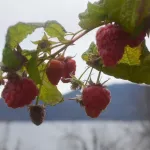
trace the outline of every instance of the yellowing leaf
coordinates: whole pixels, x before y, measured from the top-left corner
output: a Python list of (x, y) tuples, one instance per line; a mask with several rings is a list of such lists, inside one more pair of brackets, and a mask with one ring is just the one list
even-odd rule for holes
[(124, 54), (122, 58), (119, 62), (120, 63), (122, 63), (127, 64), (132, 66), (133, 65), (140, 65), (140, 61), (141, 51), (142, 51), (141, 44), (140, 46), (133, 48), (129, 47), (131, 46), (126, 46), (125, 49)]

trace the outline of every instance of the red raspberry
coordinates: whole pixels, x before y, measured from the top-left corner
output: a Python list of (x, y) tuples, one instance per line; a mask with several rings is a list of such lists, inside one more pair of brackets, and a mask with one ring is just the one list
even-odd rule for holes
[(96, 41), (99, 53), (99, 54), (101, 57), (105, 66), (115, 66), (120, 59), (122, 58), (124, 52), (124, 48), (127, 44), (128, 45), (132, 47), (135, 47), (139, 45), (144, 39), (145, 35), (145, 33), (141, 33), (140, 35), (135, 38), (131, 37), (131, 35), (123, 30), (119, 25), (113, 24), (109, 24), (104, 27), (101, 27), (97, 32), (96, 37)]
[(71, 81), (70, 78), (71, 78), (70, 74), (71, 74), (75, 75), (76, 67), (76, 61), (69, 57), (65, 59), (64, 64), (65, 62), (64, 70), (61, 81), (64, 83), (67, 83)]
[(2, 99), (3, 97), (8, 106), (13, 108), (24, 107), (25, 105), (29, 105), (35, 98), (38, 94), (38, 90), (36, 86), (32, 80), (27, 78), (22, 78), (14, 80), (9, 80), (6, 84), (2, 92)]
[(87, 113), (88, 111), (88, 114), (92, 114), (94, 113), (98, 114), (99, 111), (99, 113), (106, 108), (110, 101), (111, 96), (109, 91), (104, 87), (100, 84), (92, 84), (94, 85), (90, 85), (83, 89), (82, 96), (83, 105), (85, 106), (86, 110)]
[(57, 85), (63, 74), (64, 68), (64, 63), (62, 61), (56, 60), (53, 59), (53, 61), (52, 59), (48, 65), (47, 70), (46, 68), (46, 73), (49, 80), (53, 85)]
[(86, 114), (90, 117), (93, 118), (97, 118), (101, 112), (101, 110), (99, 109), (94, 109), (90, 107), (85, 107)]
[(133, 48), (133, 47), (137, 47), (139, 45), (144, 41), (146, 34), (146, 32), (141, 32), (140, 34), (135, 37), (130, 37), (129, 40), (128, 45)]

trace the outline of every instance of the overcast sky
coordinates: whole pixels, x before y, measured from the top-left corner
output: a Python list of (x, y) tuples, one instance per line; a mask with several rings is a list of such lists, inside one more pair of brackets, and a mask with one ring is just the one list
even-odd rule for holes
[[(0, 55), (4, 46), (5, 39), (5, 35), (8, 27), (11, 25), (15, 24), (20, 21), (23, 22), (44, 22), (48, 20), (56, 20), (60, 23), (65, 27), (67, 31), (74, 32), (75, 32), (81, 29), (78, 25), (79, 20), (78, 18), (78, 14), (86, 9), (88, 1), (89, 0), (52, 0), (19, 0), (4, 0), (6, 1), (1, 1), (0, 10)], [(82, 73), (86, 66), (85, 62), (80, 58), (81, 54), (88, 48), (91, 42), (91, 41), (95, 41), (95, 34), (96, 30), (94, 30), (75, 43), (76, 45), (72, 47), (68, 48), (67, 54), (72, 56), (76, 55), (75, 60), (76, 58), (77, 64), (77, 71), (76, 73), (78, 77), (81, 73)], [(37, 33), (32, 36), (30, 36), (30, 40), (26, 40), (21, 44), (26, 48), (33, 48), (33, 46), (30, 41), (31, 40), (38, 40), (44, 32), (40, 29)], [(60, 83), (58, 87), (59, 87), (60, 91), (64, 93), (68, 92), (70, 89), (70, 85), (66, 83), (65, 87), (64, 84)], [(108, 84), (115, 83), (120, 83), (124, 82), (124, 81), (111, 78), (112, 80), (108, 82)], [(103, 81), (109, 78), (108, 77), (108, 76), (103, 75)], [(93, 77), (94, 80), (96, 77), (96, 72), (94, 72)], [(89, 1), (94, 2), (94, 0)], [(146, 42), (149, 43), (149, 41)]]

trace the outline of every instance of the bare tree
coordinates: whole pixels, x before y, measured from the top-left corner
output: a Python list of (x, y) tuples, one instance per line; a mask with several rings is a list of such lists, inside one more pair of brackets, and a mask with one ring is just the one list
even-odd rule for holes
[[(73, 150), (88, 150), (86, 143), (80, 136), (73, 133), (67, 133), (66, 135), (61, 138), (59, 144), (62, 149), (63, 144), (66, 144), (64, 145), (68, 148), (66, 149)], [(59, 147), (58, 149), (60, 149)]]
[(91, 133), (92, 136), (92, 140), (93, 150), (116, 150), (118, 149), (118, 145), (119, 141), (122, 141), (120, 140), (124, 139), (124, 135), (120, 135), (115, 139), (110, 139), (109, 135), (104, 131), (107, 129), (103, 130), (103, 128), (100, 128), (100, 130), (98, 130), (94, 128), (92, 128)]
[(150, 148), (150, 86), (145, 86), (145, 97), (143, 97), (143, 100), (142, 98), (141, 103), (143, 103), (143, 107), (140, 106), (142, 105), (140, 105), (138, 110), (142, 112), (144, 112), (144, 116), (145, 122), (143, 119), (140, 124), (142, 125), (140, 126), (144, 129), (143, 130), (138, 132), (138, 136), (139, 136), (137, 143), (140, 145), (143, 145), (144, 146), (144, 150), (149, 150)]
[(93, 150), (98, 150), (98, 143), (99, 145), (98, 141), (99, 143), (98, 138), (95, 128), (92, 128), (91, 133), (92, 136), (92, 140)]
[(20, 150), (21, 148), (21, 141), (19, 137), (18, 139), (14, 150)]
[(7, 150), (7, 144), (9, 139), (10, 127), (10, 123), (11, 122), (7, 121), (5, 127), (3, 135), (3, 140), (2, 140), (0, 149), (3, 150)]

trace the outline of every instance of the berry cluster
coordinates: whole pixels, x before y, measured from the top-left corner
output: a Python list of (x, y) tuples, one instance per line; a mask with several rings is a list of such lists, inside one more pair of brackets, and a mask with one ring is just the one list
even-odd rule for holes
[(49, 80), (53, 85), (57, 85), (58, 84), (60, 80), (64, 83), (69, 83), (71, 80), (71, 75), (75, 75), (76, 67), (76, 61), (74, 60), (70, 57), (65, 57), (67, 58), (61, 57), (59, 57), (59, 58), (51, 60), (48, 64), (47, 68), (46, 69), (46, 73)]
[(135, 47), (139, 45), (144, 39), (146, 35), (146, 32), (141, 32), (138, 36), (134, 37), (132, 36), (128, 33), (123, 30), (119, 25), (115, 24), (108, 24), (103, 27), (99, 28), (96, 35), (96, 41), (100, 57), (101, 57), (104, 65), (107, 66), (115, 66), (122, 57), (124, 53), (124, 50), (125, 46), (129, 45), (131, 47)]
[[(43, 122), (46, 113), (45, 109), (48, 104), (53, 105), (49, 100), (51, 95), (54, 100), (52, 101), (56, 104), (62, 101), (62, 95), (58, 92), (56, 87), (61, 80), (64, 83), (71, 83), (71, 89), (74, 90), (80, 89), (82, 91), (80, 95), (73, 99), (80, 103), (80, 104), (84, 109), (87, 115), (92, 118), (97, 118), (103, 110), (105, 110), (109, 103), (110, 103), (111, 97), (110, 91), (104, 86), (100, 82), (100, 77), (101, 71), (102, 63), (107, 67), (113, 67), (120, 61), (123, 56), (125, 47), (128, 45), (132, 48), (139, 46), (143, 42), (147, 32), (142, 31), (136, 37), (128, 33), (119, 25), (115, 23), (107, 24), (103, 27), (99, 28), (96, 34), (96, 42), (98, 50), (97, 52), (94, 44), (94, 50), (90, 49), (86, 52), (87, 58), (86, 56), (86, 61), (89, 66), (88, 67), (79, 78), (75, 78), (76, 66), (76, 61), (71, 57), (65, 57), (65, 52), (67, 48), (80, 38), (91, 30), (80, 31), (76, 33), (71, 33), (67, 34), (72, 36), (71, 40), (67, 40), (63, 42), (60, 40), (59, 42), (48, 40), (52, 38), (45, 33), (42, 40), (35, 42), (37, 45), (37, 51), (25, 51), (20, 47), (19, 42), (14, 49), (6, 44), (8, 49), (4, 49), (6, 54), (10, 53), (13, 57), (11, 58), (14, 62), (15, 66), (11, 66), (9, 62), (5, 60), (1, 67), (2, 72), (0, 72), (0, 85), (5, 85), (1, 95), (8, 107), (14, 108), (18, 108), (28, 106), (29, 113), (31, 119), (34, 124), (39, 125)], [(81, 80), (83, 75), (92, 65), (94, 68), (98, 68), (99, 72), (96, 83), (91, 82), (91, 74), (93, 69), (92, 67), (88, 77), (86, 81)], [(58, 47), (63, 46), (54, 53), (53, 54), (53, 49)], [(48, 81), (49, 85), (45, 84), (45, 76), (47, 76)], [(39, 99), (42, 99), (43, 105), (38, 105)], [(49, 94), (49, 86), (57, 90), (55, 91), (52, 89)], [(32, 70), (33, 67), (38, 67), (35, 70), (35, 76)], [(31, 103), (36, 99), (35, 106)], [(14, 61), (14, 58), (16, 58), (20, 61)], [(7, 75), (3, 77), (3, 73), (6, 73)], [(43, 67), (46, 63), (46, 66), (43, 70)], [(63, 38), (65, 39), (66, 34)], [(95, 67), (94, 65), (98, 65)], [(36, 79), (37, 73), (38, 75)], [(7, 80), (5, 83), (5, 79)]]

